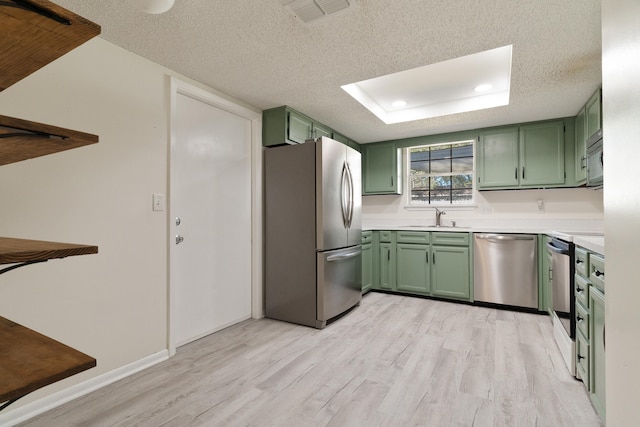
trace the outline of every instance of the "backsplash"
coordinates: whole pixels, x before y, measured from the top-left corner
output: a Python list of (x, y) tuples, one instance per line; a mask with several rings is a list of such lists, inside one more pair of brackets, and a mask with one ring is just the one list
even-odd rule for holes
[[(449, 224), (454, 220), (458, 226), (478, 226), (490, 228), (510, 227), (527, 228), (536, 228), (541, 227), (571, 231), (594, 231), (601, 232), (604, 228), (603, 191), (584, 188), (568, 188), (570, 189), (519, 190), (476, 192), (475, 205), (462, 207), (452, 206), (437, 206), (447, 212), (442, 218), (443, 224)], [(420, 208), (406, 207), (406, 195), (394, 196), (363, 196), (363, 225), (367, 226), (390, 225), (431, 225), (435, 223), (435, 210), (431, 208)]]

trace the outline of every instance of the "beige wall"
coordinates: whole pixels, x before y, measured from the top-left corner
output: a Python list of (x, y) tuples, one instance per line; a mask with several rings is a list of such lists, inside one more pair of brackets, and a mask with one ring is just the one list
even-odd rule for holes
[(89, 42), (0, 93), (0, 114), (98, 134), (101, 141), (95, 145), (0, 167), (0, 235), (5, 236), (99, 245), (99, 254), (56, 260), (16, 270), (0, 276), (0, 315), (15, 321), (87, 353), (97, 359), (97, 367), (32, 394), (11, 408), (165, 350), (167, 345), (167, 212), (152, 212), (152, 193), (168, 193), (167, 173), (169, 98), (168, 70), (98, 38)]
[(640, 299), (640, 264), (638, 260), (638, 243), (640, 236), (640, 189), (636, 181), (637, 166), (640, 153), (640, 28), (638, 24), (640, 15), (640, 3), (636, 0), (602, 0), (603, 80), (603, 128), (606, 190), (604, 194), (606, 245), (606, 369), (607, 383), (606, 390), (607, 426), (612, 427), (638, 425), (640, 421), (640, 406), (637, 401), (640, 394), (640, 365), (637, 358), (640, 353), (640, 311), (637, 306)]

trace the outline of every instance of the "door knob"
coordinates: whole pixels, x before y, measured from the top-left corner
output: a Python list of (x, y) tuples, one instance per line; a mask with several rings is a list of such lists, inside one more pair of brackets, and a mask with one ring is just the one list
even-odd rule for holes
[(176, 235), (176, 245), (182, 243), (184, 241), (184, 237), (180, 235)]
[(175, 225), (178, 226), (181, 224), (181, 219), (178, 217), (176, 217), (175, 221)]

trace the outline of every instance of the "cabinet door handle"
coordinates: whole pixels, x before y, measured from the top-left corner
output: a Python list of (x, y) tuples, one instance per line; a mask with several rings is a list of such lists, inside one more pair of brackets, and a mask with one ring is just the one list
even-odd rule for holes
[(580, 322), (585, 319), (581, 318), (583, 317), (577, 316), (576, 319), (577, 322)]
[(434, 264), (436, 263), (435, 252), (433, 252), (432, 257), (433, 258), (432, 263)]
[(391, 176), (391, 187), (395, 186), (394, 185), (394, 178), (395, 177)]
[(594, 273), (595, 276), (599, 278), (602, 276), (604, 276), (604, 272), (600, 272), (599, 270), (595, 270)]
[(522, 170), (522, 179), (525, 179), (525, 168), (523, 165)]
[(579, 361), (585, 358), (586, 357), (584, 357), (579, 354), (578, 353), (577, 357)]
[(428, 264), (429, 262), (429, 255), (427, 251), (425, 254), (426, 263)]
[(583, 263), (584, 261), (580, 259), (576, 259), (576, 264), (578, 265)]
[(585, 290), (583, 288), (577, 287), (576, 290), (577, 293), (581, 293)]
[(514, 173), (514, 177), (517, 181), (518, 177), (518, 169), (516, 166)]
[(387, 256), (389, 262), (390, 260), (390, 248), (387, 253), (388, 253), (388, 258)]

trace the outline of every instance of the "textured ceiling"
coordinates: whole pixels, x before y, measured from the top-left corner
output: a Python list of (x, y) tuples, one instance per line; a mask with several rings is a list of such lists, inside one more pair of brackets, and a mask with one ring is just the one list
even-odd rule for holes
[[(102, 38), (261, 109), (288, 105), (361, 143), (575, 115), (601, 82), (600, 0), (359, 0), (349, 9), (305, 25), (283, 7), (280, 0), (178, 0), (170, 11), (161, 15), (147, 15), (138, 10), (132, 0), (53, 0), (58, 4), (102, 25)], [(387, 126), (341, 89), (342, 85), (508, 45), (513, 44), (511, 91), (509, 106), (391, 125)]]

